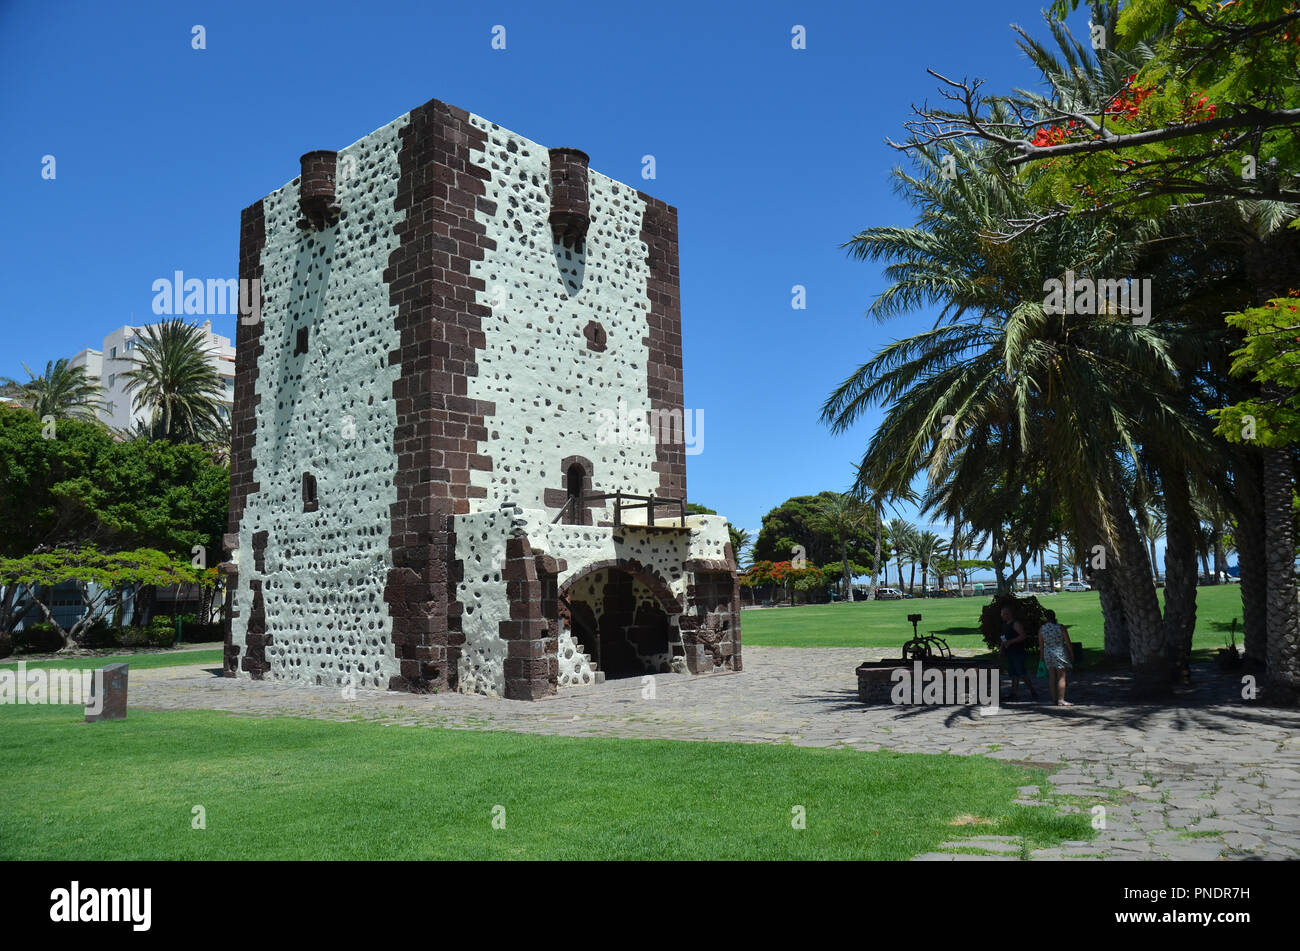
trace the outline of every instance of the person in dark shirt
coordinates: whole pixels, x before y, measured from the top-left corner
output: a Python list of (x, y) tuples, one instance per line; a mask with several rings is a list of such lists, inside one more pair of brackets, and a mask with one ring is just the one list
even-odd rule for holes
[(1018, 698), (1018, 686), (1021, 679), (1025, 681), (1031, 700), (1037, 702), (1038, 698), (1031, 678), (1027, 670), (1027, 660), (1026, 647), (1028, 640), (1028, 634), (1024, 623), (1016, 618), (1011, 606), (1002, 606), (1001, 615), (1004, 626), (1000, 641), (1000, 651), (1004, 658), (1011, 681), (1011, 691), (1006, 701), (1015, 702)]

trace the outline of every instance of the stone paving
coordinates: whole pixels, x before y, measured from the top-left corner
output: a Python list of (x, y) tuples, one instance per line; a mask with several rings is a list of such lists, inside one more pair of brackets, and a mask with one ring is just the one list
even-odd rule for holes
[[(890, 650), (745, 647), (745, 672), (695, 677), (663, 673), (644, 683), (634, 678), (567, 690), (540, 702), (513, 701), (460, 694), (421, 695), (359, 691), (349, 700), (336, 688), (312, 688), (221, 678), (214, 669), (193, 666), (132, 671), (131, 706), (161, 710), (210, 709), (256, 716), (293, 715), (344, 721), (364, 719), (397, 725), (512, 731), (543, 734), (791, 744), (801, 746), (983, 755), (1051, 770), (1049, 790), (1023, 786), (1018, 802), (1067, 812), (1084, 811), (1105, 823), (1094, 839), (1031, 852), (1031, 859), (1291, 859), (1300, 858), (1300, 712), (1247, 704), (1240, 699), (1240, 681), (1205, 665), (1194, 669), (1194, 687), (1182, 689), (1168, 705), (1122, 703), (1125, 676), (1081, 671), (1073, 675), (1068, 695), (1076, 707), (1012, 703), (987, 716), (976, 707), (867, 707), (857, 701), (854, 667), (863, 659), (882, 659)], [(942, 851), (916, 857), (923, 860), (1015, 859), (1022, 857), (1015, 838), (984, 836), (944, 844), (941, 849), (980, 850), (984, 856)]]

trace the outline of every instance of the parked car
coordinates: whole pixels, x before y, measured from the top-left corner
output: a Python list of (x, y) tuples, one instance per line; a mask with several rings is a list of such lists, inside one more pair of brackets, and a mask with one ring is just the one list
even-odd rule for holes
[(888, 587), (878, 587), (875, 592), (875, 600), (894, 600), (903, 599), (903, 593), (897, 589)]
[(1079, 581), (1071, 581), (1065, 585), (1064, 590), (1068, 592), (1085, 592), (1091, 590), (1091, 587), (1087, 583)]

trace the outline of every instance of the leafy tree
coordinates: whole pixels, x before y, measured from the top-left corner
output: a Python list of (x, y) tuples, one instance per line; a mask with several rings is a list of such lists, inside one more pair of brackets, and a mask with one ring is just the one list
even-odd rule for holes
[[(841, 547), (824, 528), (819, 527), (823, 503), (840, 494), (827, 491), (814, 496), (792, 497), (766, 514), (752, 553), (753, 559), (776, 562), (792, 560), (796, 553), (796, 546), (802, 546), (805, 559), (812, 564), (823, 564), (841, 558)], [(875, 541), (874, 530), (865, 530), (850, 539), (848, 545), (850, 560), (860, 564), (872, 564)]]
[(54, 439), (44, 439), (39, 419), (32, 412), (0, 406), (0, 554), (16, 556), (51, 548), (77, 548), (94, 545), (109, 551), (152, 548), (190, 558), (194, 545), (205, 547), (207, 559), (216, 563), (225, 526), (229, 492), (228, 469), (214, 464), (203, 449), (197, 445), (138, 442), (116, 443), (102, 427), (75, 419), (59, 423)]
[(790, 573), (788, 582), (793, 589), (804, 594), (805, 601), (811, 600), (812, 592), (824, 592), (831, 583), (834, 573), (829, 578), (819, 567), (808, 565), (802, 568), (794, 570)]
[[(1300, 12), (1290, 0), (1254, 0), (1250, 3), (1180, 2), (1133, 0), (1120, 13), (1114, 0), (1090, 4), (1100, 48), (1094, 51), (1073, 40), (1060, 20), (1078, 0), (1061, 0), (1047, 21), (1067, 55), (1068, 69), (1045, 73), (1050, 91), (984, 96), (981, 81), (953, 81), (932, 70), (954, 108), (919, 108), (908, 126), (911, 137), (902, 150), (968, 135), (991, 144), (997, 161), (1010, 169), (1044, 165), (1052, 174), (1040, 180), (1043, 211), (1027, 221), (1033, 227), (1067, 212), (1092, 214), (1119, 209), (1136, 216), (1158, 216), (1179, 205), (1218, 200), (1300, 201), (1300, 188), (1294, 170), (1300, 162), (1296, 127), (1300, 125), (1300, 86), (1297, 67)], [(1022, 33), (1021, 47), (1033, 57), (1035, 45)]]
[(1248, 377), (1261, 384), (1260, 394), (1223, 409), (1210, 409), (1210, 414), (1218, 419), (1217, 434), (1232, 442), (1253, 442), (1269, 448), (1286, 448), (1300, 444), (1300, 298), (1300, 291), (1289, 297), (1273, 299), (1262, 305), (1227, 316), (1226, 321), (1244, 333), (1244, 345), (1234, 353), (1233, 374)]
[[(63, 640), (65, 650), (76, 648), (78, 637), (92, 626), (100, 615), (101, 609), (112, 605), (123, 588), (129, 585), (166, 586), (181, 584), (198, 584), (209, 588), (216, 583), (217, 569), (195, 570), (188, 561), (174, 559), (158, 551), (143, 549), (127, 552), (103, 553), (91, 548), (79, 549), (61, 549), (15, 558), (0, 558), (0, 585), (26, 593)], [(87, 611), (70, 629), (64, 629), (55, 619), (48, 606), (34, 596), (38, 588), (50, 589), (65, 582), (73, 582)]]
[[(59, 423), (53, 439), (46, 439), (39, 419), (29, 410), (0, 406), (0, 556), (16, 558), (57, 549), (77, 550), (93, 546), (109, 553), (143, 548), (156, 549), (189, 561), (196, 545), (202, 547), (206, 564), (219, 561), (221, 535), (225, 530), (229, 493), (229, 471), (213, 462), (203, 447), (187, 444), (136, 442), (116, 443), (100, 425), (70, 418)], [(0, 598), (0, 632), (10, 631), (28, 612), (38, 609), (32, 598), (23, 602), (16, 586), (7, 586)], [(39, 602), (49, 589), (27, 589)]]

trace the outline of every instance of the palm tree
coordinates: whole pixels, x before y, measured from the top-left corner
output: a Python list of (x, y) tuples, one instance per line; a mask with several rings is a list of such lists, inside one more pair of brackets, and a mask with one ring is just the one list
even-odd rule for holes
[(45, 371), (37, 377), (24, 362), (23, 367), (30, 379), (24, 384), (7, 377), (0, 381), (4, 392), (35, 413), (38, 417), (73, 418), (94, 421), (98, 420), (97, 411), (105, 407), (102, 397), (103, 387), (88, 377), (84, 366), (70, 366), (66, 358), (48, 362)]
[(203, 330), (176, 317), (157, 325), (144, 327), (137, 338), (134, 368), (123, 374), (128, 392), (134, 393), (134, 408), (148, 410), (151, 415), (150, 424), (153, 437), (175, 442), (211, 443), (218, 439), (224, 423), (221, 418), (223, 381), (210, 360)]
[[(1061, 491), (1070, 520), (1107, 547), (1132, 634), (1132, 661), (1158, 682), (1174, 664), (1152, 582), (1131, 569), (1148, 560), (1121, 488), (1126, 462), (1156, 426), (1184, 435), (1187, 428), (1182, 401), (1174, 395), (1178, 369), (1160, 327), (1138, 326), (1118, 315), (1049, 315), (1043, 305), (1044, 279), (1084, 266), (1091, 273), (1127, 273), (1142, 241), (1159, 233), (1147, 222), (1120, 236), (1110, 222), (1063, 220), (1004, 244), (991, 239), (1008, 221), (1029, 218), (1034, 207), (1018, 183), (989, 167), (983, 146), (947, 144), (959, 172), (953, 182), (940, 173), (942, 157), (936, 149), (921, 150), (921, 174), (895, 171), (902, 191), (921, 209), (917, 227), (866, 229), (847, 243), (854, 257), (889, 261), (885, 274), (892, 281), (868, 310), (880, 320), (932, 303), (942, 309), (935, 328), (887, 346), (834, 391), (823, 406), (823, 418), (841, 432), (876, 401), (889, 408), (863, 459), (863, 473), (884, 490), (905, 486), (919, 473), (928, 471), (937, 510), (954, 519), (965, 506), (991, 499), (1003, 503), (1002, 516), (1027, 480)], [(1026, 553), (1042, 550), (1052, 538), (1047, 517), (1033, 516), (1035, 528)], [(969, 522), (986, 532), (1002, 519), (983, 513)]]
[[(1300, 699), (1300, 610), (1294, 573), (1295, 521), (1287, 500), (1292, 498), (1295, 479), (1291, 447), (1258, 449), (1253, 446), (1234, 446), (1224, 451), (1217, 473), (1195, 467), (1192, 482), (1213, 477), (1237, 521), (1238, 560), (1241, 571), (1243, 632), (1247, 657), (1257, 662), (1269, 655), (1269, 684), (1282, 699)], [(1206, 236), (1199, 262), (1182, 255), (1183, 280), (1204, 290), (1208, 283), (1244, 280), (1232, 295), (1234, 303), (1213, 292), (1198, 295), (1209, 311), (1200, 315), (1200, 325), (1212, 334), (1222, 335), (1222, 313), (1239, 308), (1241, 285), (1255, 295), (1246, 305), (1258, 305), (1287, 292), (1300, 265), (1300, 238), (1286, 225), (1298, 215), (1295, 204), (1253, 200), (1218, 204), (1192, 210), (1197, 231)], [(1070, 38), (1063, 24), (1051, 23), (1061, 59), (1023, 34), (1020, 45), (1053, 88), (1050, 97), (1039, 97), (1038, 107), (1079, 104), (1094, 113), (1119, 86), (1119, 80), (1149, 58), (1163, 34), (1157, 31), (1135, 45), (1112, 43), (1117, 5), (1093, 3), (1092, 21), (1104, 25), (1107, 35), (1104, 51), (1094, 56)], [(1166, 538), (1166, 604), (1174, 607), (1175, 618), (1165, 618), (1171, 636), (1188, 651), (1195, 610), (1195, 513), (1187, 497), (1195, 494), (1195, 487), (1186, 488), (1176, 455), (1161, 472), (1165, 480), (1174, 484)], [(1196, 384), (1219, 407), (1236, 401), (1223, 392), (1233, 388), (1222, 357), (1202, 353), (1200, 361), (1180, 363), (1194, 376), (1218, 377), (1206, 387)], [(1253, 384), (1245, 398), (1271, 397)], [(1020, 94), (1022, 106), (1035, 107), (1033, 94)], [(1165, 254), (1160, 264), (1179, 263), (1179, 254)], [(1172, 29), (1176, 18), (1169, 18), (1160, 29)], [(1222, 228), (1225, 219), (1234, 219), (1232, 228)], [(1223, 487), (1230, 475), (1231, 491)]]
[(743, 573), (747, 569), (749, 552), (752, 542), (752, 536), (748, 530), (734, 526), (728, 523), (728, 530), (733, 553), (738, 570)]
[(980, 533), (973, 528), (961, 529), (960, 523), (954, 523), (953, 536), (950, 550), (960, 596), (965, 596), (964, 588), (968, 577), (961, 567), (962, 555), (979, 549), (981, 541)]
[(840, 549), (843, 572), (842, 580), (845, 600), (852, 602), (852, 578), (847, 544), (861, 537), (869, 525), (873, 515), (872, 510), (857, 498), (851, 495), (835, 494), (820, 499), (812, 524), (817, 530), (826, 532)]
[[(933, 532), (926, 530), (918, 534), (916, 542), (916, 557), (921, 562), (922, 572), (923, 593), (926, 583), (926, 576), (929, 568), (936, 560), (945, 556), (948, 550), (946, 542)], [(936, 569), (936, 580), (939, 581), (938, 573)]]
[(905, 555), (911, 560), (910, 554), (917, 529), (915, 526), (901, 518), (894, 518), (888, 524), (887, 529), (895, 554), (899, 588), (903, 588), (903, 577), (902, 566)]

